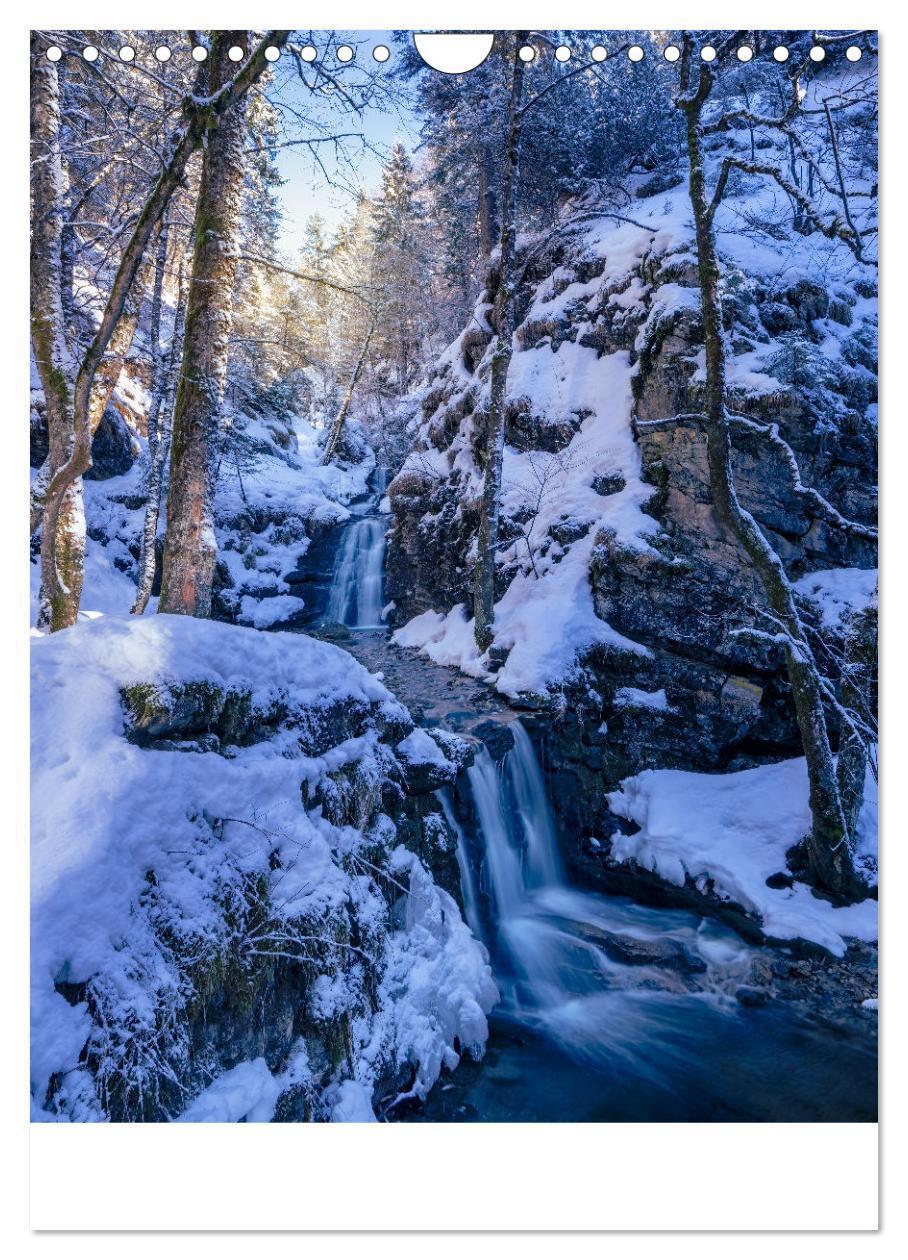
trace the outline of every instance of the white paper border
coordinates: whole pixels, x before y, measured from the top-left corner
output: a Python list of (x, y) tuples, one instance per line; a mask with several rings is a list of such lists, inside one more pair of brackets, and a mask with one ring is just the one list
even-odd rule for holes
[[(872, 1230), (876, 1222), (876, 1126), (870, 1125), (591, 1125), (182, 1126), (30, 1126), (32, 1228), (39, 1230), (390, 1230)], [(0, 632), (8, 671), (2, 741), (7, 850), (6, 915), (8, 973), (22, 961), (4, 996), (6, 1013), (14, 1012), (20, 1032), (3, 1039), (13, 1147), (4, 1189), (23, 1188), (28, 1128), (22, 1083), (27, 1079), (27, 976), (21, 943), (27, 939), (25, 804), (27, 703), (22, 615), (26, 597), (23, 569), (27, 294), (27, 63), (25, 33), (4, 42), (4, 144), (9, 191), (1, 206), (7, 277), (2, 318), (7, 446), (0, 511), (6, 599)], [(325, 10), (271, 3), (254, 14), (262, 25), (346, 29), (497, 29), (517, 26), (574, 29), (620, 24), (625, 15), (611, 4), (459, 3), (448, 13), (439, 5), (336, 1)], [(904, 741), (894, 723), (908, 711), (899, 658), (904, 656), (896, 511), (885, 489), (903, 482), (908, 455), (899, 377), (884, 392), (884, 535), (891, 587), (884, 592), (884, 656), (889, 699), (884, 712), (884, 766), (901, 766)], [(118, 4), (37, 4), (22, 18), (35, 27), (171, 29), (189, 17), (196, 26), (228, 27), (250, 21), (249, 3), (154, 4), (147, 20)], [(908, 286), (900, 224), (908, 197), (897, 138), (882, 165), (894, 230), (885, 236), (888, 282), (893, 295), (883, 319), (884, 341), (899, 376), (908, 334), (900, 310)], [(767, 28), (842, 30), (878, 26), (879, 11), (831, 0), (810, 6), (742, 5)], [(727, 4), (630, 6), (625, 28), (730, 27), (738, 15)], [(900, 1106), (903, 1128), (886, 1130), (887, 1168), (893, 1179), (887, 1242), (904, 1219), (904, 1166), (899, 1177), (897, 1146), (904, 1153), (904, 1060), (885, 1078), (889, 1111)], [(904, 857), (905, 837), (884, 787), (884, 887), (908, 893)], [(903, 89), (908, 66), (889, 65), (897, 93), (882, 108), (890, 130), (904, 137)], [(904, 1025), (896, 1003), (902, 969), (891, 962), (898, 983), (882, 992), (887, 1041)], [(883, 56), (908, 57), (904, 22), (891, 19), (881, 38)], [(521, 1253), (548, 1254), (562, 1247), (552, 1240), (521, 1240)], [(24, 1195), (3, 1233), (24, 1227)], [(898, 923), (887, 934), (886, 957), (891, 959)], [(217, 1251), (228, 1252), (241, 1240), (220, 1238)], [(847, 1239), (820, 1240), (827, 1255)], [(84, 1249), (70, 1238), (66, 1254)], [(433, 1254), (440, 1238), (419, 1248)], [(474, 1251), (477, 1239), (456, 1244)]]

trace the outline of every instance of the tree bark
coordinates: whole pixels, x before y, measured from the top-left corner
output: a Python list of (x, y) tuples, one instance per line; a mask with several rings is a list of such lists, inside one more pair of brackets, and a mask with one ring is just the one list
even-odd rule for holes
[[(78, 530), (65, 545), (58, 540), (58, 532), (67, 528), (71, 490), (91, 464), (91, 401), (95, 378), (122, 315), (149, 244), (173, 193), (182, 183), (188, 161), (207, 134), (240, 103), (267, 66), (264, 52), (269, 43), (281, 47), (289, 37), (289, 31), (269, 31), (233, 78), (229, 78), (205, 96), (193, 95), (184, 100), (184, 121), (173, 140), (170, 157), (147, 198), (120, 261), (98, 329), (79, 366), (71, 396), (71, 437), (63, 463), (56, 467), (51, 464), (32, 495), (32, 533), (41, 519), (41, 572), (50, 610), (52, 631), (74, 623), (79, 601), (73, 585), (81, 568), (81, 551), (76, 562), (69, 553), (79, 546)], [(44, 91), (51, 90), (55, 104), (51, 108), (59, 120), (59, 93), (57, 79), (46, 79), (42, 63), (47, 62), (43, 49), (33, 42), (32, 63), (36, 68), (32, 84), (41, 99), (36, 121), (41, 136), (48, 119), (42, 117)], [(55, 227), (56, 243), (53, 265), (58, 296), (60, 291), (59, 227)], [(45, 231), (36, 212), (36, 227), (39, 241)], [(58, 206), (63, 193), (62, 185), (57, 190)], [(199, 72), (208, 74), (207, 61)], [(39, 186), (42, 177), (36, 170)]]
[[(237, 235), (242, 204), (246, 126), (244, 107), (238, 103), (209, 136), (205, 152), (194, 226), (195, 243), (181, 369), (174, 414), (160, 611), (203, 617), (210, 617), (217, 548), (214, 526), (214, 507), (220, 412), (226, 378), (237, 259)], [(247, 32), (217, 32), (210, 55), (213, 90), (228, 82), (233, 68), (227, 53), (232, 45), (246, 43)]]
[(490, 258), (500, 231), (498, 217), (494, 185), (493, 164), (491, 156), (486, 150), (479, 164), (478, 178), (480, 241), (483, 256), (486, 261)]
[(156, 571), (157, 539), (164, 475), (168, 457), (178, 373), (181, 366), (188, 291), (185, 257), (181, 262), (178, 294), (171, 340), (166, 356), (158, 346), (156, 353), (155, 394), (148, 419), (149, 465), (146, 503), (138, 567), (137, 595), (131, 612), (137, 615), (143, 614), (151, 595)]
[[(845, 709), (857, 715), (861, 714), (873, 692), (873, 675), (877, 652), (877, 615), (875, 610), (867, 610), (855, 618), (847, 633), (840, 686), (841, 701)], [(840, 727), (838, 755), (836, 761), (837, 782), (847, 829), (850, 836), (855, 836), (859, 814), (863, 804), (868, 755), (866, 738), (842, 721)]]
[(694, 221), (705, 344), (706, 372), (705, 409), (710, 485), (716, 514), (744, 549), (759, 576), (769, 607), (786, 631), (786, 661), (808, 772), (812, 828), (806, 844), (810, 873), (818, 885), (845, 897), (860, 895), (863, 890), (852, 860), (851, 837), (842, 807), (817, 668), (811, 658), (803, 626), (783, 564), (752, 515), (739, 504), (734, 484), (726, 396), (726, 355), (722, 324), (720, 273), (711, 205), (707, 194), (701, 131), (702, 108), (712, 88), (712, 72), (704, 65), (696, 93), (678, 100), (686, 115), (686, 134), (690, 169), (689, 192)]
[[(32, 523), (37, 524), (48, 484), (69, 459), (74, 440), (71, 380), (74, 371), (67, 343), (62, 294), (62, 237), (66, 184), (60, 149), (60, 89), (58, 67), (47, 59), (40, 41), (31, 35), (31, 151), (32, 233), (30, 251), (31, 336), (33, 352), (44, 393), (48, 434), (48, 456), (36, 480), (32, 496)], [(76, 621), (83, 579), (84, 514), (81, 475), (67, 483), (58, 503), (56, 530), (43, 547), (59, 579), (53, 587), (43, 579), (38, 624), (53, 628)]]
[(484, 652), (491, 646), (493, 639), (496, 564), (498, 541), (504, 440), (507, 375), (512, 356), (515, 319), (516, 196), (519, 173), (524, 65), (516, 52), (526, 39), (525, 32), (516, 32), (510, 47), (512, 65), (501, 195), (501, 213), (499, 243), (498, 282), (493, 308), (494, 345), (491, 356), (491, 376), (485, 439), (483, 490), (477, 539), (477, 560), (474, 583), (474, 636), (478, 647)]

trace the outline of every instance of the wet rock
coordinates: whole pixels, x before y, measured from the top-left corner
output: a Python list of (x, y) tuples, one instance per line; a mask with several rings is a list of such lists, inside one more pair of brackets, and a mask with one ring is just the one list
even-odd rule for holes
[(574, 929), (582, 936), (596, 943), (611, 960), (628, 965), (660, 967), (690, 975), (706, 972), (706, 963), (680, 942), (667, 937), (648, 939), (620, 935), (588, 924), (574, 923)]
[(748, 986), (740, 986), (735, 993), (735, 997), (740, 1005), (750, 1008), (758, 1008), (764, 1006), (769, 1000), (769, 995), (765, 989)]
[(485, 721), (475, 726), (471, 733), (483, 743), (495, 761), (501, 761), (514, 746), (514, 736), (506, 722), (494, 721)]

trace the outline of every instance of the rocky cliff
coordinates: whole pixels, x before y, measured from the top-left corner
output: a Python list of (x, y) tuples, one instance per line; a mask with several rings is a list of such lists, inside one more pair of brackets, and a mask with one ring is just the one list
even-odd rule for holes
[[(425, 389), (416, 450), (388, 490), (394, 518), (388, 552), (389, 593), (402, 642), (488, 678), (517, 704), (541, 711), (536, 730), (575, 859), (591, 866), (584, 838), (616, 830), (602, 793), (642, 768), (735, 769), (798, 752), (797, 734), (781, 656), (738, 631), (756, 623), (764, 597), (745, 554), (720, 525), (711, 506), (700, 410), (704, 377), (697, 275), (685, 218), (686, 190), (682, 186), (610, 214), (576, 205), (558, 232), (523, 241), (515, 350), (508, 385), (503, 517), (495, 644), (486, 659), (471, 650), (468, 619), (482, 461), (481, 420), (488, 393), (488, 305), (496, 276), (469, 326), (442, 359)], [(829, 247), (791, 237), (773, 248), (723, 235), (725, 316), (730, 358), (730, 409), (735, 413), (734, 464), (739, 496), (768, 534), (816, 620), (834, 638), (840, 613), (873, 597), (873, 546), (836, 529), (801, 490), (774, 432), (792, 448), (803, 479), (847, 517), (873, 523), (876, 509), (876, 288), (871, 276)], [(546, 634), (560, 640), (560, 651), (543, 648)]]

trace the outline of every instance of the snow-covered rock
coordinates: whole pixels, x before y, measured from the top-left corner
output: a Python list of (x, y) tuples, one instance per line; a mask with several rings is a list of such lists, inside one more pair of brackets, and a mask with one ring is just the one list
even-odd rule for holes
[[(807, 885), (787, 878), (787, 853), (810, 829), (806, 764), (801, 758), (729, 774), (702, 774), (671, 770), (647, 770), (623, 782), (618, 790), (607, 795), (612, 813), (637, 825), (634, 834), (614, 833), (611, 837), (611, 859), (617, 862), (632, 862), (681, 887), (688, 881), (719, 901), (733, 902), (758, 919), (766, 936), (779, 940), (804, 939), (842, 956), (848, 937), (870, 942), (877, 939), (877, 902), (872, 897), (852, 906), (837, 907), (815, 894)], [(858, 862), (870, 882), (876, 880), (877, 807), (876, 784), (868, 772), (865, 803), (859, 822)], [(781, 874), (783, 880), (766, 882)]]
[[(485, 1015), (497, 997), (485, 953), (415, 852), (400, 845), (397, 820), (418, 837), (421, 799), (408, 779), (408, 759), (447, 760), (428, 735), (420, 739), (406, 710), (360, 665), (337, 647), (302, 636), (259, 631), (191, 618), (156, 615), (142, 618), (100, 617), (32, 642), (32, 1097), (39, 1119), (265, 1119), (282, 1108), (288, 1118), (351, 1118), (351, 1084), (377, 1109), (400, 1091), (423, 1097), (444, 1067), (452, 1068), (463, 1051), (481, 1055), (487, 1033)], [(433, 844), (439, 820), (433, 796), (427, 797)]]

